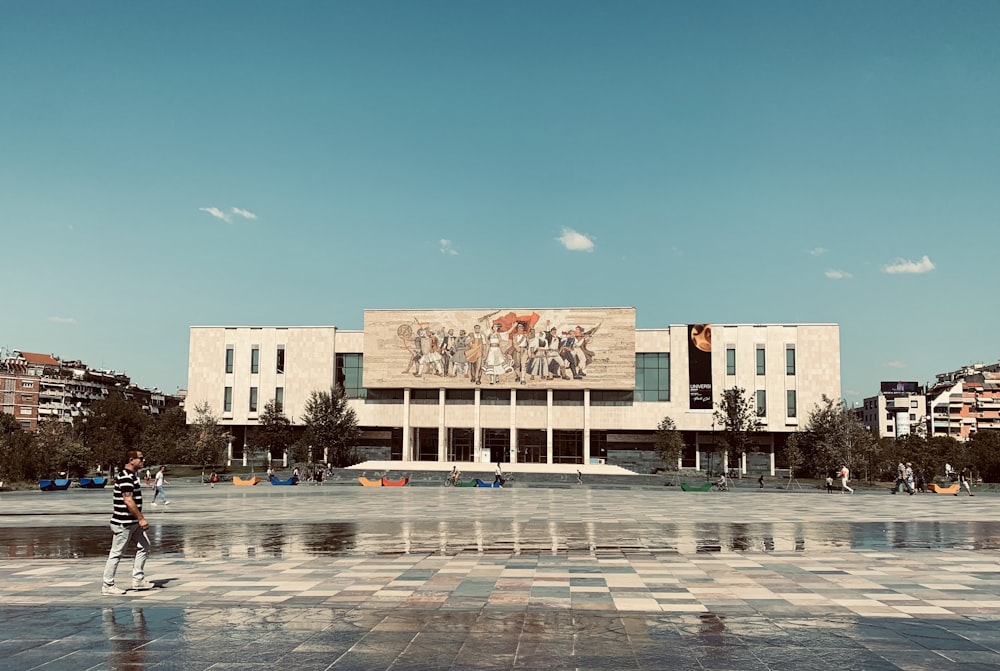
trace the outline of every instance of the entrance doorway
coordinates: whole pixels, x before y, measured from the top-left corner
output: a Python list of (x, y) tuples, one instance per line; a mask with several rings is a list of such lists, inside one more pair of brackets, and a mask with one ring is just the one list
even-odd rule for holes
[(483, 429), (483, 449), (489, 453), (490, 463), (509, 463), (510, 447), (510, 429)]

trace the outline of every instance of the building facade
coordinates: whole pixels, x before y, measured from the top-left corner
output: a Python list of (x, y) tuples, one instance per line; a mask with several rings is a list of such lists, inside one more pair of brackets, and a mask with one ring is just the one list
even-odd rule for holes
[(890, 382), (882, 381), (879, 395), (865, 398), (861, 407), (854, 409), (855, 416), (861, 424), (875, 432), (879, 438), (900, 438), (909, 434), (927, 436), (928, 408), (923, 388), (916, 382)]
[(931, 428), (932, 436), (948, 436), (961, 441), (967, 440), (980, 429), (1000, 429), (1000, 363), (996, 364), (971, 366), (951, 372), (937, 375), (937, 381), (927, 393), (929, 410), (932, 419)]
[(679, 466), (707, 470), (718, 438), (712, 412), (724, 390), (740, 386), (755, 403), (763, 429), (755, 438), (755, 450), (713, 463), (712, 468), (738, 469), (745, 473), (774, 473), (776, 451), (823, 395), (840, 398), (840, 330), (837, 324), (692, 324), (653, 329), (636, 329), (635, 308), (526, 309), (494, 310), (367, 310), (363, 330), (343, 330), (333, 326), (305, 327), (195, 326), (190, 329), (187, 411), (191, 422), (196, 408), (206, 404), (234, 436), (229, 459), (240, 462), (255, 450), (247, 441), (267, 403), (271, 400), (296, 425), (312, 392), (342, 386), (363, 430), (359, 449), (368, 457), (402, 462), (587, 464), (594, 463), (641, 463), (640, 456), (652, 453), (657, 425), (670, 416), (687, 444)]

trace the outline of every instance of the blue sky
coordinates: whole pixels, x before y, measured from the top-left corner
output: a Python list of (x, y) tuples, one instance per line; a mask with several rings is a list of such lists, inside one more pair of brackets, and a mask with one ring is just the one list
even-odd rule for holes
[(0, 253), (8, 304), (0, 317), (0, 347), (48, 353), (127, 373), (138, 384), (171, 392), (186, 386), (190, 325), (325, 325), (361, 329), (365, 309), (635, 306), (640, 329), (687, 323), (838, 322), (841, 326), (843, 397), (851, 403), (877, 392), (880, 379), (930, 381), (936, 373), (999, 359), (996, 266), (1000, 215), (1000, 2), (448, 2), (71, 2), (7, 0), (0, 23)]

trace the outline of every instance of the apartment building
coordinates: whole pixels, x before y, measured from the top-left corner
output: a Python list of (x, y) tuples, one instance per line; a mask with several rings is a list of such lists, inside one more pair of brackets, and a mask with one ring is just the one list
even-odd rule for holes
[(687, 444), (679, 466), (705, 470), (718, 437), (712, 413), (724, 390), (740, 386), (755, 403), (764, 428), (747, 454), (727, 455), (721, 467), (750, 474), (773, 473), (775, 453), (823, 395), (840, 398), (840, 327), (835, 324), (688, 324), (637, 329), (635, 308), (531, 308), (490, 310), (365, 310), (363, 330), (347, 330), (331, 326), (191, 326), (187, 407), (190, 422), (196, 407), (206, 403), (234, 436), (228, 458), (238, 462), (258, 448), (247, 442), (267, 402), (274, 400), (295, 426), (312, 392), (342, 386), (363, 430), (360, 449), (367, 457), (401, 462), (588, 464), (616, 463), (637, 452), (652, 452), (657, 426), (665, 416), (672, 418)]
[(931, 436), (948, 436), (964, 441), (981, 429), (1000, 429), (1000, 363), (987, 365), (980, 364), (937, 375), (937, 381), (927, 393), (932, 423)]
[(879, 395), (864, 399), (861, 407), (854, 409), (855, 416), (861, 424), (875, 432), (879, 438), (899, 438), (910, 434), (927, 435), (928, 414), (926, 398), (920, 383), (908, 381), (881, 381)]

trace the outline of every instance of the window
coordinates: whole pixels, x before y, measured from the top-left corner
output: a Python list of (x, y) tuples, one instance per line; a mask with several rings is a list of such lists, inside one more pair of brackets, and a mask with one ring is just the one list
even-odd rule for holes
[(591, 406), (633, 406), (634, 392), (630, 390), (592, 390), (590, 396), (590, 402)]
[(756, 390), (756, 413), (758, 417), (766, 417), (766, 390)]
[(446, 396), (445, 401), (447, 405), (473, 405), (475, 398), (474, 390), (468, 389), (448, 389), (446, 392)]
[(916, 421), (916, 415), (911, 413), (909, 416), (910, 421)]
[(357, 353), (336, 354), (336, 383), (342, 389), (347, 398), (366, 398), (368, 394), (366, 389), (362, 386), (363, 370), (363, 354)]
[(231, 346), (227, 346), (226, 352), (225, 367), (225, 372), (229, 374), (233, 373), (234, 367), (234, 348)]
[(20, 414), (25, 415), (31, 415), (32, 411), (32, 408), (28, 407), (20, 407)]
[(439, 389), (413, 389), (411, 390), (410, 399), (412, 405), (439, 405)]
[(516, 397), (516, 404), (519, 406), (547, 406), (547, 391), (543, 390), (518, 390)]
[(910, 401), (910, 407), (913, 408), (917, 408), (918, 406), (918, 401), (914, 399)]
[(283, 412), (284, 396), (284, 391), (283, 387), (277, 387), (275, 393), (275, 409), (279, 412)]
[(887, 425), (886, 428), (886, 432), (892, 433), (893, 431), (893, 426), (891, 425)]
[(260, 350), (259, 346), (253, 346), (251, 350), (251, 365), (250, 370), (251, 374), (259, 374)]
[(553, 390), (553, 406), (563, 406), (578, 407), (583, 405), (583, 391), (573, 390)]
[(395, 388), (397, 389), (378, 389), (366, 390), (365, 402), (369, 404), (402, 404), (404, 399), (404, 394), (403, 389)]
[(796, 390), (786, 390), (787, 413), (787, 417), (792, 418), (797, 417), (797, 403)]
[(635, 359), (636, 385), (635, 400), (639, 402), (661, 402), (670, 400), (670, 364), (669, 353), (637, 353)]
[(278, 345), (276, 355), (276, 374), (284, 374), (285, 362), (285, 352), (284, 345)]
[(223, 413), (232, 413), (233, 393), (232, 387), (226, 386), (224, 392)]
[(765, 375), (766, 371), (766, 365), (765, 350), (763, 346), (757, 346), (756, 351), (756, 375)]
[(496, 389), (482, 389), (480, 399), (481, 405), (510, 406), (510, 390)]
[(726, 375), (736, 375), (736, 351), (734, 346), (727, 346), (726, 353)]
[(33, 389), (34, 385), (33, 381), (26, 381), (22, 380), (21, 385), (22, 389)]
[(254, 413), (258, 412), (258, 387), (250, 387), (249, 406), (249, 412)]
[(796, 375), (795, 366), (795, 347), (792, 345), (787, 345), (785, 350), (786, 356), (786, 375)]

